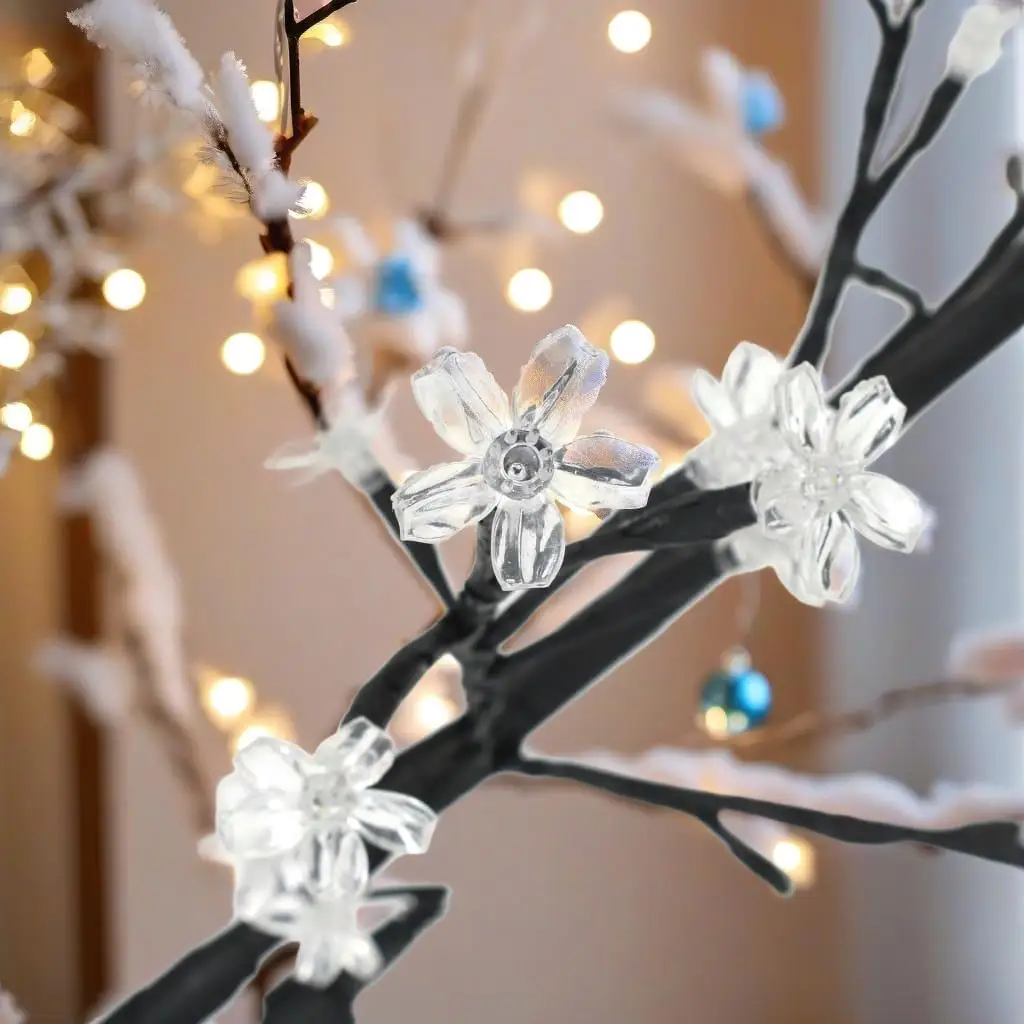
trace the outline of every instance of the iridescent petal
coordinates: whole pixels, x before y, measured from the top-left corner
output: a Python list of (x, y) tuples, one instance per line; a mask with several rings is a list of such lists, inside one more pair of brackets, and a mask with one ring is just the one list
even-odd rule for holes
[(865, 465), (877, 458), (895, 443), (900, 434), (907, 408), (895, 395), (885, 377), (876, 377), (860, 383), (840, 399), (839, 410), (835, 420), (833, 443), (838, 456), (844, 460)]
[(851, 479), (849, 500), (842, 510), (855, 529), (872, 542), (886, 548), (903, 552), (912, 551), (927, 530), (932, 516), (917, 496), (909, 489), (888, 477), (873, 473), (862, 473)]
[(651, 449), (625, 441), (610, 434), (597, 433), (576, 439), (555, 455), (556, 468), (550, 489), (569, 506), (584, 510), (641, 508), (647, 503), (654, 473), (659, 461), (658, 455)]
[(543, 497), (534, 504), (503, 502), (499, 507), (494, 519), (492, 535), (492, 565), (499, 584), (506, 591), (549, 586), (561, 566), (565, 551), (563, 519), (554, 502)]
[(301, 791), (304, 780), (312, 764), (312, 757), (299, 746), (284, 740), (268, 736), (262, 736), (243, 746), (234, 756), (234, 768), (246, 777), (254, 787), (263, 790), (297, 794)]
[(535, 348), (528, 364), (523, 367), (513, 398), (514, 413), (517, 424), (534, 427), (553, 447), (560, 447), (575, 437), (584, 416), (595, 402), (607, 376), (608, 357), (590, 344), (576, 327), (566, 326), (544, 338)]
[(511, 421), (508, 398), (488, 370), (480, 357), (473, 353), (461, 353), (448, 347), (440, 351), (435, 358), (412, 377), (412, 387), (417, 403), (440, 437), (454, 449), (466, 455), (480, 455), (494, 438), (510, 427)]
[(736, 423), (737, 413), (731, 397), (725, 387), (711, 374), (702, 368), (697, 368), (693, 373), (690, 386), (692, 398), (713, 431), (721, 431)]
[(437, 821), (437, 815), (424, 803), (408, 795), (377, 790), (368, 790), (361, 794), (349, 820), (350, 827), (374, 845), (396, 853), (421, 854), (427, 850)]
[(860, 555), (854, 530), (841, 515), (835, 514), (816, 522), (813, 529), (804, 534), (796, 559), (796, 571), (808, 581), (813, 583), (831, 602), (842, 603), (852, 595), (858, 579), (860, 564)]
[(396, 491), (392, 499), (403, 540), (437, 543), (450, 537), (465, 527), (485, 517), (497, 504), (498, 496), (486, 483), (480, 473), (480, 464), (476, 459), (462, 462), (441, 464), (413, 474)]
[(775, 386), (782, 372), (782, 364), (778, 357), (768, 350), (749, 342), (741, 342), (731, 353), (723, 369), (722, 385), (731, 397), (736, 412), (741, 419), (757, 415), (767, 410), (771, 403)]
[(358, 718), (346, 724), (319, 745), (314, 756), (317, 762), (343, 775), (348, 786), (354, 789), (364, 789), (375, 785), (390, 769), (394, 761), (394, 743), (387, 733), (365, 718)]
[(818, 373), (808, 364), (804, 363), (784, 373), (776, 385), (775, 396), (780, 428), (790, 445), (798, 451), (819, 453), (825, 451), (828, 443), (833, 415), (826, 405)]

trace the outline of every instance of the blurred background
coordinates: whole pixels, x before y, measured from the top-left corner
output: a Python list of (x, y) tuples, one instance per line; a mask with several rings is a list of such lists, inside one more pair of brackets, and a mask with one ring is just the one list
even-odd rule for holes
[[(262, 467), (272, 449), (309, 429), (275, 354), (226, 338), (260, 332), (238, 272), (260, 255), (254, 225), (191, 208), (188, 215), (150, 216), (118, 244), (145, 284), (145, 299), (119, 322), (122, 341), (101, 386), (76, 362), (62, 393), (39, 399), (55, 430), (49, 458), (15, 457), (0, 484), (0, 976), (34, 1020), (63, 1024), (138, 987), (229, 920), (230, 870), (196, 857), (197, 831), (180, 781), (147, 723), (97, 728), (69, 697), (30, 668), (41, 641), (64, 628), (86, 638), (102, 631), (104, 588), (77, 535), (54, 512), (68, 410), (133, 460), (181, 581), (186, 649), (212, 720), (199, 730), (200, 761), (211, 780), (225, 772), (240, 729), (217, 730), (217, 716), (242, 691), (246, 725), (315, 743), (355, 689), (433, 614), (433, 605), (356, 493), (330, 477), (298, 490)], [(855, 850), (802, 845), (808, 885), (783, 902), (691, 823), (576, 792), (550, 793), (489, 785), (447, 813), (428, 856), (400, 863), (401, 878), (454, 884), (451, 912), (361, 1004), (360, 1021), (452, 1020), (759, 1024), (1011, 1024), (1024, 999), (1024, 884), (1008, 870), (907, 849)], [(801, 325), (806, 298), (743, 200), (717, 191), (615, 125), (608, 98), (621, 86), (651, 86), (699, 97), (702, 51), (719, 46), (774, 76), (788, 111), (771, 144), (812, 202), (833, 210), (847, 187), (877, 31), (863, 0), (641, 0), (651, 36), (611, 29), (623, 6), (601, 0), (551, 0), (549, 19), (500, 82), (459, 181), (453, 213), (468, 219), (524, 205), (556, 222), (558, 199), (579, 190), (599, 196), (604, 215), (595, 231), (537, 231), (471, 239), (444, 249), (445, 282), (467, 301), (471, 343), (501, 380), (512, 380), (531, 345), (560, 324), (574, 321), (614, 354), (607, 402), (646, 424), (654, 382), (676, 368), (702, 364), (715, 372), (741, 338), (784, 352)], [(602, 747), (628, 752), (681, 743), (692, 731), (702, 686), (731, 645), (744, 641), (774, 690), (773, 717), (857, 706), (879, 692), (941, 675), (952, 638), (967, 629), (1019, 622), (1023, 604), (1024, 354), (1011, 343), (945, 401), (887, 459), (887, 468), (939, 511), (933, 550), (905, 560), (870, 551), (858, 606), (830, 614), (804, 609), (766, 577), (751, 637), (738, 636), (744, 593), (733, 580), (543, 730), (536, 745), (556, 754)], [(329, 216), (349, 212), (370, 222), (412, 212), (432, 197), (455, 114), (461, 0), (360, 0), (304, 65), (304, 100), (322, 121), (298, 154), (295, 171), (322, 184), (331, 215), (302, 228), (338, 256)], [(938, 144), (906, 178), (868, 239), (868, 252), (936, 298), (976, 261), (1007, 213), (1002, 163), (1024, 137), (1019, 64), (1009, 60), (974, 87)], [(938, 779), (1018, 784), (1024, 771), (1021, 741), (992, 706), (963, 706), (896, 718), (865, 736), (786, 750), (778, 761), (805, 770), (870, 769), (925, 791)], [(0, 0), (0, 57), (17, 69), (24, 53), (41, 47), (63, 73), (58, 86), (114, 149), (131, 147), (141, 121), (129, 74), (102, 61), (64, 22), (65, 5), (46, 0)], [(204, 68), (233, 48), (256, 79), (272, 79), (272, 6), (264, 0), (167, 0), (167, 9)], [(946, 45), (966, 0), (930, 0), (900, 96), (910, 113), (942, 71)], [(854, 294), (846, 305), (830, 374), (838, 374), (874, 347), (893, 320), (895, 307)], [(441, 456), (404, 394), (396, 398), (394, 432), (413, 465)], [(454, 689), (431, 691), (405, 716), (406, 742), (454, 714)], [(518, 5), (492, 3), (486, 18), (492, 36), (510, 31)], [(219, 1017), (229, 1024), (258, 1020), (254, 996)], [(247, 680), (218, 698), (209, 691), (222, 678)], [(454, 543), (449, 562), (461, 572), (469, 551)]]

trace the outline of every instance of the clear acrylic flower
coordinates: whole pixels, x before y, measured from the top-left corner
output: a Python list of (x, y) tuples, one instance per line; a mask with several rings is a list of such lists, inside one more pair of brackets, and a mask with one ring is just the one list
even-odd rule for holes
[(270, 857), (291, 852), (310, 875), (315, 874), (320, 858), (350, 832), (394, 854), (420, 854), (427, 850), (437, 818), (431, 809), (412, 796), (373, 789), (394, 763), (394, 745), (389, 736), (366, 719), (356, 719), (320, 744), (312, 756), (291, 742), (264, 736), (243, 747), (235, 756), (234, 771), (219, 782), (216, 798), (217, 831), (229, 855), (242, 859)]
[(837, 412), (828, 406), (818, 373), (807, 363), (786, 372), (774, 389), (779, 433), (789, 450), (789, 457), (768, 466), (755, 479), (752, 496), (762, 530), (769, 539), (780, 541), (792, 560), (779, 579), (800, 599), (814, 598), (810, 603), (843, 602), (852, 594), (859, 572), (858, 533), (879, 546), (897, 551), (912, 551), (927, 530), (932, 516), (913, 492), (887, 477), (865, 469), (898, 440), (906, 410), (882, 376), (863, 382), (842, 398)]
[(335, 834), (335, 841), (319, 848), (312, 872), (294, 855), (243, 862), (236, 866), (234, 905), (236, 917), (266, 932), (299, 944), (294, 974), (299, 981), (319, 988), (331, 984), (343, 971), (365, 981), (373, 977), (383, 967), (383, 957), (372, 936), (360, 926), (359, 912), (372, 904), (364, 897), (370, 876), (366, 848), (355, 833)]
[(445, 349), (413, 377), (413, 392), (422, 411), (444, 441), (466, 457), (462, 461), (434, 466), (411, 476), (392, 498), (403, 539), (437, 544), (496, 510), (492, 533), (492, 562), (499, 584), (507, 591), (550, 585), (562, 562), (565, 549), (563, 521), (554, 499), (581, 511), (637, 508), (646, 505), (658, 456), (653, 451), (603, 432), (575, 437), (585, 414), (593, 405), (606, 378), (608, 357), (588, 343), (579, 330), (568, 325), (540, 341), (522, 372), (511, 402), (477, 355)]
[(784, 371), (784, 364), (775, 354), (750, 342), (741, 342), (729, 356), (719, 381), (704, 369), (695, 370), (690, 383), (693, 399), (711, 428), (711, 436), (692, 451), (686, 462), (686, 471), (696, 483), (705, 488), (727, 487), (750, 480), (767, 465), (785, 457), (789, 453), (774, 424), (776, 385)]
[(358, 387), (347, 387), (328, 412), (328, 428), (317, 432), (311, 441), (292, 441), (278, 448), (265, 462), (267, 469), (297, 471), (294, 478), (296, 484), (305, 484), (332, 470), (337, 470), (354, 486), (366, 490), (382, 477), (382, 469), (374, 453), (374, 445), (383, 424), (385, 412), (383, 405), (370, 411)]

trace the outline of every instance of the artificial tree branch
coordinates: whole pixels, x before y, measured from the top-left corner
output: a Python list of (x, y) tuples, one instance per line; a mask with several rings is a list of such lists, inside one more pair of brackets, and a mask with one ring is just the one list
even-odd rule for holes
[(862, 707), (830, 715), (815, 711), (802, 713), (782, 724), (755, 729), (720, 742), (709, 742), (706, 732), (696, 732), (683, 744), (688, 748), (704, 746), (749, 752), (849, 736), (869, 731), (893, 717), (906, 711), (918, 710), (1009, 694), (1020, 685), (1018, 681), (985, 682), (968, 679), (943, 679), (884, 692)]
[(847, 285), (854, 274), (860, 241), (869, 222), (913, 160), (933, 142), (966, 88), (965, 82), (953, 77), (944, 78), (931, 95), (920, 118), (896, 153), (880, 171), (871, 170), (878, 157), (878, 146), (886, 124), (911, 37), (915, 18), (923, 4), (916, 2), (902, 22), (892, 25), (879, 7), (879, 0), (872, 0), (872, 7), (879, 19), (883, 36), (866, 105), (853, 186), (837, 222), (833, 238), (805, 324), (789, 358), (790, 365), (808, 362), (820, 367), (826, 354), (833, 323)]
[(919, 321), (930, 315), (922, 296), (917, 290), (882, 270), (857, 261), (852, 272), (853, 277), (872, 289), (882, 292), (900, 300), (907, 306), (911, 314), (910, 319)]
[[(619, 774), (569, 760), (522, 757), (509, 769), (531, 777), (577, 782), (615, 796), (653, 806), (677, 810), (704, 822), (727, 811), (765, 819), (854, 845), (884, 845), (910, 843), (967, 854), (988, 861), (1024, 868), (1024, 846), (1021, 842), (1020, 824), (1016, 822), (982, 822), (948, 830), (933, 830), (882, 822), (755, 799), (683, 788)], [(744, 861), (746, 865), (761, 874), (755, 862)]]
[[(349, 1024), (354, 1021), (352, 1003), (369, 984), (345, 973), (327, 988), (317, 989), (287, 979), (273, 989), (265, 1000), (262, 1024)], [(373, 980), (374, 984), (417, 939), (446, 914), (451, 890), (447, 886), (426, 885), (413, 887), (387, 887), (373, 891), (373, 899), (402, 898), (408, 900), (408, 905), (395, 917), (376, 930), (373, 937), (384, 959), (384, 968)]]

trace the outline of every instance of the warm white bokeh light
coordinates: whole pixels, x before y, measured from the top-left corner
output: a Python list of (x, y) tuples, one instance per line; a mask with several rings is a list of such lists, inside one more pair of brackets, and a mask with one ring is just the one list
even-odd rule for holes
[(0, 422), (9, 429), (20, 432), (25, 431), (31, 424), (33, 420), (33, 414), (30, 407), (24, 402), (17, 401), (5, 404), (0, 411)]
[(47, 426), (41, 423), (32, 423), (21, 433), (20, 446), (21, 453), (28, 458), (38, 461), (47, 458), (53, 450), (54, 444), (54, 436), (52, 430)]
[(432, 733), (453, 721), (458, 715), (458, 708), (454, 701), (441, 694), (427, 693), (415, 701), (413, 712), (417, 726), (424, 736)]
[(146, 292), (146, 285), (144, 279), (137, 271), (127, 268), (120, 268), (107, 275), (102, 284), (102, 293), (105, 300), (113, 309), (120, 311), (127, 311), (137, 308), (145, 298)]
[(243, 728), (233, 737), (233, 750), (237, 752), (255, 740), (262, 737), (271, 737), (290, 741), (294, 739), (294, 728), (290, 718), (284, 711), (275, 707), (264, 707), (251, 717)]
[(727, 712), (722, 707), (713, 706), (706, 709), (703, 714), (703, 727), (710, 738), (721, 739), (729, 735), (729, 721)]
[(0, 332), (0, 367), (14, 370), (19, 369), (27, 362), (31, 355), (33, 347), (31, 342), (25, 334), (18, 330), (11, 329)]
[(789, 877), (797, 889), (804, 889), (813, 884), (815, 873), (815, 856), (813, 847), (804, 839), (793, 836), (789, 836), (776, 842), (772, 850), (771, 859), (772, 863)]
[(315, 40), (330, 48), (337, 48), (348, 44), (351, 38), (351, 32), (347, 24), (338, 18), (330, 17), (310, 28), (302, 37), (303, 40)]
[(575, 191), (565, 196), (559, 205), (558, 214), (561, 221), (567, 229), (577, 234), (586, 234), (595, 230), (603, 220), (604, 212), (603, 204), (597, 195), (588, 191)]
[(655, 346), (655, 334), (648, 325), (639, 320), (628, 320), (620, 324), (611, 332), (610, 345), (612, 355), (620, 362), (632, 365), (644, 362), (653, 353)]
[(236, 288), (242, 296), (251, 302), (263, 303), (281, 300), (287, 295), (288, 281), (285, 257), (280, 254), (272, 254), (246, 263), (239, 269), (235, 280)]
[(9, 130), (12, 135), (19, 137), (27, 137), (33, 133), (37, 124), (37, 115), (17, 99), (11, 105), (10, 113)]
[(56, 70), (46, 51), (41, 48), (34, 48), (26, 53), (22, 59), (21, 67), (23, 76), (27, 83), (36, 88), (44, 88), (52, 78)]
[(330, 249), (319, 243), (309, 239), (304, 239), (310, 250), (310, 261), (309, 265), (314, 277), (318, 280), (322, 280), (329, 276), (334, 267), (334, 258)]
[(611, 20), (608, 27), (608, 37), (613, 47), (623, 53), (630, 54), (638, 53), (648, 45), (652, 36), (652, 26), (648, 17), (641, 12), (634, 10), (628, 10), (617, 13)]
[(553, 287), (550, 278), (542, 270), (535, 268), (527, 268), (517, 271), (509, 280), (506, 291), (507, 301), (515, 308), (523, 312), (536, 312), (547, 306), (551, 300), (553, 293)]
[(247, 332), (240, 332), (230, 336), (223, 344), (221, 350), (222, 362), (229, 371), (238, 375), (250, 375), (256, 372), (264, 363), (266, 352), (264, 342), (257, 335)]
[(207, 682), (202, 693), (202, 703), (207, 715), (214, 724), (221, 728), (233, 726), (251, 709), (254, 701), (254, 691), (251, 681), (238, 677), (214, 677)]
[(319, 289), (319, 294), (322, 305), (328, 309), (333, 309), (336, 307), (337, 297), (335, 289), (328, 287), (323, 287)]
[(267, 80), (257, 80), (250, 83), (250, 94), (259, 119), (265, 123), (274, 123), (278, 118), (280, 113), (281, 99), (280, 90), (275, 82)]
[(32, 306), (33, 296), (31, 289), (24, 284), (14, 283), (0, 286), (0, 312), (9, 315), (18, 315), (25, 312)]
[(303, 192), (300, 205), (301, 209), (292, 215), (299, 219), (309, 218), (316, 219), (321, 219), (327, 212), (329, 208), (329, 199), (326, 191), (320, 183), (312, 180), (303, 183)]

